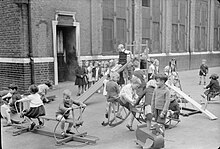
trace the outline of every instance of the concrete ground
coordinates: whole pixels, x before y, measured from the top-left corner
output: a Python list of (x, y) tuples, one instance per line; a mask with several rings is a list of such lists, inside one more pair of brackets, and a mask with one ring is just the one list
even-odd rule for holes
[[(140, 147), (135, 144), (135, 132), (131, 132), (127, 130), (126, 125), (127, 121), (118, 126), (113, 128), (108, 126), (104, 127), (100, 125), (103, 120), (105, 108), (105, 98), (100, 94), (94, 94), (87, 102), (87, 107), (83, 115), (84, 122), (83, 127), (78, 130), (82, 132), (86, 131), (90, 135), (97, 136), (100, 140), (94, 145), (87, 145), (83, 146), (75, 142), (71, 142), (65, 145), (61, 146), (55, 146), (54, 138), (47, 137), (29, 132), (18, 136), (12, 136), (11, 129), (9, 128), (3, 128), (2, 126), (5, 122), (3, 119), (1, 125), (1, 130), (2, 145), (3, 149), (52, 149), (56, 148), (61, 149), (75, 148), (98, 149), (123, 149), (140, 149)], [(180, 117), (181, 121), (175, 128), (166, 130), (165, 135), (165, 149), (216, 149), (220, 147), (220, 98), (216, 98), (219, 102), (214, 104), (209, 104), (207, 109), (219, 118), (216, 120), (209, 120), (207, 116), (203, 114), (198, 114), (187, 117)], [(204, 90), (202, 85), (198, 86), (198, 70), (192, 70), (190, 71), (179, 72), (180, 77), (182, 86), (184, 92), (189, 95), (198, 102), (200, 102), (200, 95)], [(68, 82), (64, 83), (61, 83), (53, 90), (48, 93), (51, 95), (58, 95), (56, 101), (46, 105), (46, 111), (48, 117), (54, 117), (59, 103), (62, 102), (62, 91), (67, 88), (73, 91), (74, 99), (76, 94), (77, 89), (72, 82)], [(46, 122), (44, 130), (52, 131), (57, 122)], [(220, 70), (219, 66), (214, 68), (210, 68), (209, 74), (214, 73), (220, 74)], [(134, 124), (135, 129), (138, 123), (137, 120)], [(191, 108), (193, 107), (189, 104), (186, 106)], [(207, 83), (209, 80), (207, 78)]]

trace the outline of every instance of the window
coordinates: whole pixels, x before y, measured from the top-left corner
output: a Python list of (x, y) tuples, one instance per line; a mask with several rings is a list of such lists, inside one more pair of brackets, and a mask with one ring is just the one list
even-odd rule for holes
[(142, 6), (145, 7), (150, 7), (150, 0), (142, 0)]
[(195, 46), (194, 51), (197, 52), (207, 51), (207, 39), (208, 23), (208, 3), (207, 1), (197, 0), (196, 0), (196, 4), (195, 17)]
[(220, 4), (216, 2), (215, 8), (214, 12), (215, 11), (214, 16), (215, 20), (214, 18), (214, 51), (220, 51)]
[(118, 44), (123, 43), (121, 44), (125, 44), (127, 40), (127, 34), (126, 36), (127, 28), (127, 22), (126, 17), (127, 13), (127, 0), (103, 0), (103, 50), (103, 54), (112, 54), (116, 53), (116, 49)]
[(171, 49), (172, 53), (178, 52), (178, 53), (182, 52), (186, 52), (187, 50), (186, 44), (187, 20), (187, 6), (188, 0), (172, 0), (172, 45)]

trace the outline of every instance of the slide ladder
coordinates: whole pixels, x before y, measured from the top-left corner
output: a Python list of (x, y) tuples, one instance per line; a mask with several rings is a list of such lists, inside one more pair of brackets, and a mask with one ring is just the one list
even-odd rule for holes
[(166, 83), (167, 86), (172, 89), (184, 98), (194, 106), (200, 111), (206, 115), (212, 120), (216, 120), (217, 118), (217, 117), (206, 109), (203, 109), (202, 106), (203, 105), (201, 105), (186, 94), (183, 92), (178, 88), (174, 86), (169, 84), (170, 83)]
[[(80, 96), (79, 96), (77, 100), (78, 100), (84, 103), (98, 90), (102, 87), (103, 83), (103, 82), (107, 77), (106, 75), (104, 76), (93, 85), (85, 92)], [(115, 71), (118, 72), (118, 73), (125, 69), (125, 68), (128, 64), (130, 61), (128, 61), (125, 65), (121, 66), (118, 70)]]

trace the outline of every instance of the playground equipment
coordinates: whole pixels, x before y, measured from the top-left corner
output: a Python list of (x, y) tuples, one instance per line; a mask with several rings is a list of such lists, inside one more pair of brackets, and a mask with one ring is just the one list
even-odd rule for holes
[(158, 124), (156, 124), (154, 125), (152, 130), (146, 129), (146, 124), (145, 124), (137, 127), (136, 134), (136, 141), (135, 139), (136, 144), (141, 146), (144, 149), (159, 149), (164, 147), (164, 129), (162, 125)]
[[(42, 119), (43, 123), (43, 125), (39, 126), (40, 125), (34, 127), (34, 129), (30, 131), (30, 127), (24, 124), (14, 125), (16, 124), (11, 125), (16, 129), (13, 132), (13, 136), (15, 136), (19, 135), (23, 133), (30, 132), (34, 133), (51, 137), (55, 137), (54, 138), (56, 142), (56, 145), (61, 145), (71, 141), (74, 141), (79, 142), (83, 144), (95, 144), (98, 139), (97, 137), (91, 136), (87, 134), (87, 132), (80, 133), (78, 130), (79, 127), (82, 126), (83, 122), (82, 118), (82, 114), (85, 108), (81, 106), (75, 106), (77, 107), (72, 107), (72, 115), (73, 119), (68, 119), (64, 122), (67, 123), (73, 123), (73, 128), (75, 128), (76, 132), (75, 134), (65, 134), (65, 136), (61, 136), (63, 135), (56, 133), (59, 123), (62, 122), (54, 118), (42, 117), (39, 118)], [(45, 121), (53, 121), (57, 122), (57, 123), (54, 128), (54, 130), (53, 132), (45, 130), (42, 129)], [(78, 118), (76, 118), (76, 110), (79, 110), (79, 114)], [(67, 112), (66, 110), (65, 114)]]
[[(208, 116), (210, 119), (210, 120), (214, 120), (218, 118), (206, 109), (203, 109), (202, 106), (203, 105), (201, 105), (194, 100), (183, 92), (178, 88), (172, 85), (171, 85), (167, 82), (166, 81), (166, 85), (173, 90), (183, 97), (185, 99), (195, 107), (199, 110), (191, 111), (197, 113), (201, 113), (201, 112)], [(187, 109), (190, 110), (192, 109)]]
[[(82, 102), (84, 103), (98, 90), (103, 86), (103, 82), (106, 78), (107, 76), (105, 75), (97, 82), (85, 92), (80, 96), (77, 98), (77, 100)], [(121, 66), (116, 72), (118, 72), (118, 73), (125, 69), (125, 68), (128, 64), (130, 61), (128, 61), (125, 65)]]

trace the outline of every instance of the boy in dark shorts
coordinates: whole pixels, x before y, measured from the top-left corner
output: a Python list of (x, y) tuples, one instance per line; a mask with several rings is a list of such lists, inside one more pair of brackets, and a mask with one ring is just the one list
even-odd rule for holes
[(206, 64), (206, 60), (204, 59), (203, 58), (202, 63), (200, 67), (199, 76), (200, 76), (199, 85), (201, 85), (202, 81), (202, 79), (203, 77), (204, 85), (206, 85), (206, 76), (208, 72), (208, 66)]

